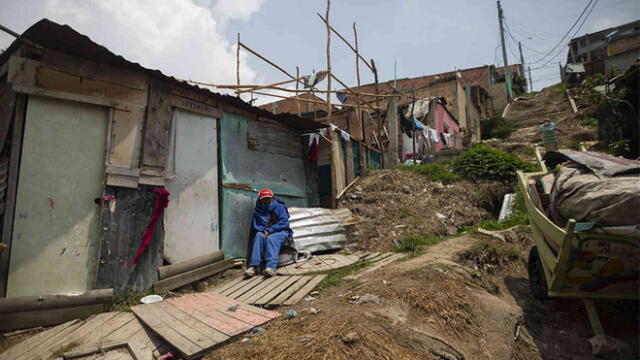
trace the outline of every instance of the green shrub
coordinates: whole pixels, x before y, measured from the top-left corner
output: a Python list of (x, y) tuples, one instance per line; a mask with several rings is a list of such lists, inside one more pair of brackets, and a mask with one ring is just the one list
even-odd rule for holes
[(510, 136), (514, 132), (515, 128), (513, 122), (507, 119), (503, 118), (499, 116), (495, 116), (483, 122), (481, 130), (482, 139), (486, 139), (497, 138), (504, 139)]
[(476, 146), (471, 149), (466, 151), (457, 159), (452, 164), (452, 170), (457, 174), (465, 178), (476, 181), (481, 180), (496, 180), (506, 183), (514, 181), (516, 176), (516, 170), (522, 170), (526, 172), (532, 172), (538, 169), (537, 164), (526, 162), (522, 160), (515, 155), (496, 149), (483, 146)]
[(444, 239), (444, 237), (440, 237), (434, 236), (430, 237), (426, 237), (414, 234), (406, 234), (401, 237), (400, 242), (396, 247), (395, 250), (399, 252), (410, 252), (414, 255), (418, 255), (422, 253), (420, 246), (425, 245), (434, 245), (438, 243)]
[(589, 117), (584, 119), (579, 123), (583, 126), (596, 126), (598, 125), (598, 121), (596, 118), (592, 117)]
[(446, 184), (451, 183), (460, 180), (459, 176), (453, 173), (447, 165), (443, 163), (430, 163), (432, 164), (412, 165), (399, 165), (398, 168), (402, 170), (414, 172), (425, 176), (432, 181), (443, 182), (441, 183)]

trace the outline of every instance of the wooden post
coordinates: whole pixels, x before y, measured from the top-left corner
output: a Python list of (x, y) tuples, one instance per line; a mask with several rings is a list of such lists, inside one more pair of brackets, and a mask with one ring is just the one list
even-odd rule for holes
[[(365, 131), (365, 125), (360, 106), (360, 99), (357, 95), (356, 100), (357, 107), (356, 108), (356, 121), (360, 124), (361, 136), (359, 160), (359, 166), (361, 170), (366, 166), (365, 162), (366, 162), (364, 142), (366, 138)], [(355, 44), (356, 66), (356, 78), (358, 87), (361, 86), (359, 67), (360, 57), (358, 47), (358, 38), (357, 33), (356, 24), (354, 21), (353, 26)]]
[(327, 69), (328, 73), (327, 80), (327, 110), (328, 116), (330, 119), (332, 114), (331, 103), (331, 64), (330, 51), (331, 29), (329, 24), (330, 4), (330, 0), (327, 0), (326, 15), (327, 43)]
[(412, 122), (413, 134), (413, 154), (412, 156), (414, 165), (417, 165), (416, 154), (416, 133), (415, 129), (416, 125), (414, 119), (414, 110), (416, 98), (415, 91), (413, 91), (411, 110), (411, 116), (410, 121)]
[[(301, 110), (300, 103), (297, 99), (298, 99), (298, 92), (296, 91), (296, 96), (297, 110), (297, 115), (300, 116), (301, 114)], [(298, 80), (300, 76), (299, 73), (299, 68), (300, 67), (296, 66), (296, 77)], [(296, 89), (297, 91), (299, 88), (299, 83), (300, 82), (296, 81)]]
[[(237, 42), (236, 61), (236, 69), (237, 85), (240, 86), (240, 34), (238, 31), (237, 36)], [(240, 94), (237, 89), (236, 92), (237, 97), (240, 97)]]

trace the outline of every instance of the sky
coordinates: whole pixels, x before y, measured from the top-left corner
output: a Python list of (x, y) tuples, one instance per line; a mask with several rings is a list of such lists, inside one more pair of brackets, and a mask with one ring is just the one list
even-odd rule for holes
[[(316, 13), (325, 15), (327, 0), (0, 0), (0, 24), (20, 33), (43, 17), (68, 25), (125, 58), (175, 77), (216, 84), (236, 84), (236, 40), (239, 32), (243, 43), (295, 75), (297, 65), (303, 75), (327, 68), (327, 29)], [(425, 75), (490, 64), (502, 65), (496, 4), (494, 0), (332, 0), (329, 19), (332, 26), (353, 44), (353, 22), (357, 27), (359, 51), (365, 59), (375, 59), (380, 81), (392, 80), (395, 72), (398, 79)], [(566, 62), (568, 38), (577, 36), (640, 19), (640, 0), (598, 0), (580, 29), (574, 28), (566, 39), (562, 39), (589, 1), (585, 0), (503, 0), (509, 63), (519, 62), (517, 42), (522, 42), (525, 63), (531, 66), (534, 91), (559, 82), (558, 61)], [(285, 75), (248, 52), (241, 51), (240, 70), (241, 84), (268, 84), (289, 79)], [(350, 87), (356, 85), (355, 55), (342, 41), (332, 34), (330, 47), (332, 72)], [(360, 68), (362, 84), (374, 82), (372, 74), (362, 62)], [(14, 38), (0, 32), (0, 48), (6, 48)], [(259, 97), (257, 104), (278, 100), (273, 98)]]

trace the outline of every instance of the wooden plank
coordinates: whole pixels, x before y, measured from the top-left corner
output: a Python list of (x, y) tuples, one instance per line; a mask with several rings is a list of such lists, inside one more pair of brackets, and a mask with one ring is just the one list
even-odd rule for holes
[(62, 355), (64, 359), (74, 359), (102, 352), (108, 352), (111, 350), (118, 348), (128, 348), (128, 343), (125, 341), (117, 341), (113, 342), (103, 342), (99, 345), (94, 345), (83, 347), (78, 348), (74, 350), (66, 352)]
[(104, 206), (101, 213), (100, 250), (98, 265), (97, 288), (114, 288), (114, 295), (121, 295), (133, 291), (145, 291), (152, 287), (157, 281), (157, 268), (162, 265), (164, 242), (164, 229), (161, 221), (157, 224), (150, 244), (134, 266), (127, 266), (135, 256), (143, 239), (143, 234), (147, 227), (152, 215), (156, 200), (156, 194), (151, 191), (154, 187), (136, 185), (135, 188), (127, 188), (107, 186), (103, 195), (115, 195), (117, 201), (115, 210), (112, 214), (108, 206)]
[(158, 270), (159, 279), (163, 279), (189, 271), (224, 260), (224, 250), (219, 250), (209, 254), (200, 256), (181, 262), (165, 266), (159, 267)]
[(271, 292), (280, 285), (290, 280), (288, 277), (282, 276), (278, 276), (273, 278), (278, 279), (263, 287), (258, 291), (254, 292), (251, 296), (247, 297), (242, 297), (238, 300), (249, 304), (253, 304), (259, 299), (267, 294)]
[[(86, 327), (87, 322), (80, 322), (78, 325), (69, 331), (62, 332), (48, 339), (29, 348), (28, 351), (22, 354), (15, 359), (35, 360), (33, 359), (47, 359), (50, 357), (51, 353), (74, 341), (78, 338), (78, 330), (81, 328)], [(114, 316), (114, 313), (97, 314), (92, 318), (96, 318), (100, 321)]]
[(300, 301), (320, 283), (327, 275), (317, 275), (312, 279), (293, 295), (291, 297), (284, 301), (283, 305), (293, 305)]
[(2, 237), (1, 242), (7, 246), (7, 250), (0, 253), (0, 297), (6, 296), (8, 278), (9, 260), (13, 230), (16, 194), (22, 142), (24, 124), (26, 109), (27, 99), (26, 95), (17, 95), (13, 123), (9, 169), (8, 178), (8, 185), (5, 203), (6, 205), (3, 222)]
[(233, 299), (240, 296), (255, 286), (259, 282), (263, 281), (263, 277), (257, 276), (250, 279), (242, 281), (235, 286), (227, 290), (220, 295), (223, 295)]
[(300, 289), (310, 281), (314, 276), (301, 276), (298, 281), (290, 286), (290, 287), (268, 303), (268, 305), (281, 305)]
[(220, 293), (228, 289), (237, 284), (243, 280), (243, 276), (239, 276), (215, 288), (213, 291), (217, 293)]
[[(228, 337), (232, 337), (246, 331), (247, 323), (228, 316), (216, 310), (212, 307), (208, 305), (211, 300), (208, 298), (196, 298), (191, 296), (174, 301), (169, 301), (170, 304), (177, 307), (184, 312), (195, 317), (208, 326), (213, 328)], [(205, 305), (202, 305), (204, 299), (206, 301)]]
[(367, 261), (372, 262), (376, 262), (384, 259), (392, 255), (394, 253), (390, 253), (389, 252), (385, 253), (382, 253), (377, 256), (373, 257), (367, 259)]
[(147, 116), (143, 141), (143, 145), (142, 164), (164, 168), (167, 162), (169, 147), (172, 111), (170, 94), (171, 90), (170, 86), (158, 81), (151, 81), (149, 89), (149, 97), (147, 111)]
[(299, 280), (302, 277), (299, 275), (295, 275), (293, 276), (288, 276), (286, 281), (278, 285), (265, 294), (261, 297), (252, 301), (251, 303), (257, 305), (261, 305), (266, 304), (270, 301), (276, 298), (277, 296)]
[(257, 307), (242, 303), (226, 297), (211, 293), (201, 293), (196, 296), (204, 297), (208, 297), (214, 309), (226, 315), (255, 326), (262, 324), (280, 316), (279, 313), (262, 309)]
[(360, 258), (364, 260), (370, 260), (368, 259), (374, 258), (380, 255), (382, 253), (378, 252), (372, 252), (374, 253), (369, 253)]
[(172, 322), (172, 318), (165, 314), (152, 304), (133, 306), (131, 309), (141, 321), (153, 329), (153, 331), (183, 354), (188, 359), (194, 358), (204, 350), (200, 345), (203, 341), (196, 339), (191, 339), (187, 336), (192, 335), (192, 331), (186, 326), (177, 322)]
[(7, 313), (30, 311), (70, 307), (86, 305), (107, 304), (112, 303), (113, 289), (100, 289), (98, 290), (90, 290), (78, 295), (50, 295), (28, 296), (5, 298), (0, 298), (0, 314)]
[(274, 276), (276, 277), (271, 277), (263, 279), (262, 281), (258, 283), (243, 294), (239, 296), (234, 298), (237, 301), (242, 302), (246, 302), (245, 300), (252, 296), (257, 292), (268, 286), (269, 286), (275, 282), (282, 281), (282, 276)]
[(156, 290), (160, 292), (168, 291), (212, 275), (219, 273), (232, 267), (236, 264), (234, 259), (227, 259), (222, 261), (196, 269), (161, 280), (156, 283)]
[(0, 314), (0, 330), (9, 330), (40, 326), (47, 326), (60, 324), (73, 319), (84, 319), (94, 314), (104, 311), (104, 305), (85, 305), (76, 307), (57, 309), (36, 310), (32, 311)]
[(169, 302), (163, 302), (158, 303), (158, 307), (170, 315), (177, 321), (181, 322), (204, 336), (212, 342), (211, 346), (228, 340), (230, 337), (217, 329), (203, 322), (193, 314), (186, 312)]
[(68, 333), (82, 324), (80, 320), (72, 320), (37, 334), (21, 342), (14, 345), (2, 353), (0, 353), (0, 359), (16, 359), (23, 354), (36, 345), (56, 336), (61, 333)]
[(338, 254), (333, 255), (321, 255), (315, 256), (309, 260), (304, 262), (291, 264), (278, 269), (278, 273), (286, 275), (301, 274), (336, 269), (348, 266), (358, 261), (358, 256), (350, 256)]
[(198, 114), (219, 119), (221, 119), (223, 115), (223, 111), (221, 109), (205, 104), (201, 102), (190, 99), (176, 94), (171, 94), (170, 101), (171, 99), (171, 106), (175, 107), (192, 112)]

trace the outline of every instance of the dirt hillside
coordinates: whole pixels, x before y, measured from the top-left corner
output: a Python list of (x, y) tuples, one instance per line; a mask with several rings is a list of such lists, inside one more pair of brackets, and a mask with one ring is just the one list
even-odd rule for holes
[(573, 113), (571, 106), (561, 86), (556, 85), (544, 89), (537, 93), (527, 94), (515, 100), (510, 106), (505, 117), (514, 123), (516, 130), (504, 143), (536, 143), (542, 140), (537, 126), (547, 117), (558, 124), (560, 145), (564, 147), (574, 147), (579, 141), (596, 141), (597, 130), (594, 122), (588, 121), (591, 108), (587, 107), (579, 108), (577, 113)]

